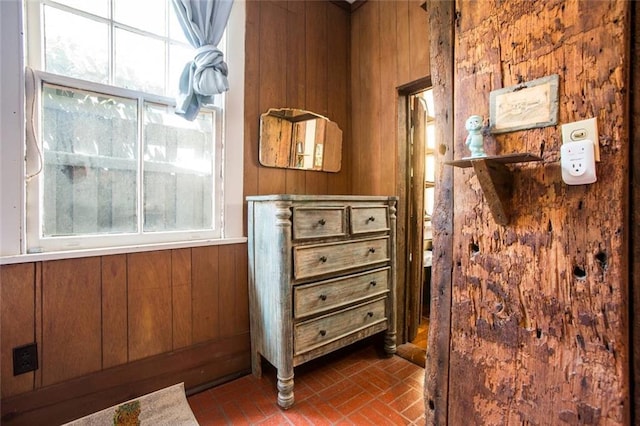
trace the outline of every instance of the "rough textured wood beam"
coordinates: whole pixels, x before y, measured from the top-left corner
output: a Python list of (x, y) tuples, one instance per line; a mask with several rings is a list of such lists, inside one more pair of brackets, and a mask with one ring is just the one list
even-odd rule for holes
[(602, 162), (598, 162), (598, 181), (591, 185), (565, 185), (558, 165), (562, 143), (559, 125), (498, 134), (487, 138), (487, 153), (539, 152), (542, 163), (510, 167), (513, 176), (509, 226), (501, 226), (493, 220), (484, 189), (470, 170), (454, 172), (453, 271), (450, 340), (447, 424), (593, 424), (629, 425), (631, 400), (629, 286), (633, 264), (629, 262), (629, 209), (630, 193), (629, 86), (632, 28), (629, 19), (632, 1), (601, 2), (576, 0), (534, 2), (518, 0), (501, 3), (457, 1), (454, 47), (455, 154), (465, 150), (463, 123), (466, 117), (479, 112), (486, 116), (491, 91), (557, 73), (561, 79), (558, 123), (567, 123), (597, 115)]
[(633, 42), (631, 55), (632, 61), (631, 75), (636, 77), (631, 79), (632, 104), (631, 115), (631, 130), (630, 139), (631, 143), (632, 163), (631, 171), (632, 175), (632, 195), (631, 242), (632, 275), (631, 289), (632, 303), (631, 307), (632, 317), (632, 365), (634, 390), (632, 411), (634, 415), (633, 421), (637, 424), (640, 420), (640, 309), (640, 261), (640, 217), (640, 173), (638, 172), (640, 165), (640, 82), (638, 77), (640, 73), (640, 61), (638, 57), (640, 53), (640, 2), (634, 2), (632, 32), (632, 37)]
[(434, 233), (434, 254), (432, 270), (432, 282), (430, 327), (425, 372), (425, 419), (427, 425), (447, 425), (449, 365), (452, 284), (453, 198), (453, 168), (445, 165), (444, 160), (453, 160), (453, 96), (454, 92), (453, 77), (453, 37), (454, 1), (431, 1), (427, 8), (430, 23), (431, 71), (436, 112), (436, 139), (439, 143), (436, 172), (436, 189), (433, 221)]

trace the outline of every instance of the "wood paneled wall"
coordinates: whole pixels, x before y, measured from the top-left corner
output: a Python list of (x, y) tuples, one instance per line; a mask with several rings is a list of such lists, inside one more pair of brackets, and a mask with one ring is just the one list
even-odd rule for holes
[[(239, 244), (10, 265), (0, 267), (2, 283), (2, 423), (10, 425), (61, 422), (179, 381), (185, 381), (188, 389), (248, 372), (250, 367), (247, 282), (247, 244)], [(349, 47), (349, 10), (327, 1), (267, 1), (247, 1), (245, 93), (245, 136), (244, 195), (279, 193), (328, 194), (351, 194), (350, 190)], [(328, 117), (338, 123), (343, 132), (342, 172), (338, 173), (308, 172), (261, 167), (258, 161), (259, 115), (273, 107), (290, 107), (308, 109)], [(12, 373), (12, 347), (38, 342), (40, 370), (14, 377)]]
[(397, 213), (398, 220), (397, 227), (397, 298), (398, 305), (397, 325), (399, 344), (406, 340), (405, 325), (407, 281), (406, 276), (407, 209), (408, 149), (406, 108), (399, 104), (406, 101), (400, 97), (398, 88), (429, 77), (430, 69), (428, 13), (420, 6), (424, 2), (412, 0), (384, 1), (370, 1), (363, 2), (351, 15), (351, 103), (352, 143), (350, 147), (351, 168), (350, 173), (353, 194), (368, 195), (395, 195), (399, 197)]
[[(351, 143), (348, 95), (349, 75), (349, 11), (328, 1), (247, 1), (246, 8), (247, 18), (245, 80), (245, 132), (244, 195), (282, 194), (350, 194), (350, 147)], [(269, 168), (261, 166), (258, 159), (259, 135), (259, 117), (269, 109), (283, 107), (306, 109), (323, 115), (336, 122), (343, 133), (342, 170), (338, 173), (333, 173)]]
[[(188, 389), (250, 370), (247, 280), (247, 244), (225, 245), (7, 265), (0, 267), (2, 327), (2, 424), (38, 424), (43, 418), (50, 422), (61, 422), (113, 404), (125, 399), (183, 380)], [(33, 342), (38, 344), (39, 370), (13, 377), (12, 348)], [(59, 407), (49, 407), (55, 402)]]
[[(434, 251), (451, 254), (452, 282), (451, 324), (437, 324), (450, 334), (448, 395), (448, 407), (439, 406), (442, 390), (427, 386), (427, 409), (448, 413), (446, 424), (630, 424), (628, 207), (629, 201), (629, 24), (631, 2), (556, 1), (456, 2), (455, 18), (443, 32), (453, 31), (453, 87), (445, 88), (454, 91), (453, 117), (454, 138), (446, 143), (452, 158), (466, 156), (464, 120), (471, 114), (489, 115), (489, 92), (552, 74), (560, 74), (559, 124), (591, 117), (598, 117), (601, 162), (597, 164), (598, 182), (591, 185), (568, 186), (562, 182), (560, 168), (560, 125), (488, 136), (485, 147), (490, 154), (526, 152), (542, 155), (543, 162), (510, 166), (513, 171), (512, 215), (508, 226), (497, 225), (488, 208), (473, 169), (454, 169), (451, 190), (453, 235), (451, 245), (445, 246), (435, 237)], [(429, 346), (429, 356), (437, 356), (441, 348)]]
[(398, 87), (430, 76), (428, 15), (421, 5), (423, 1), (409, 0), (394, 1), (367, 1), (353, 12), (351, 22), (351, 117), (352, 124), (351, 165), (350, 171), (353, 193), (363, 195), (396, 195), (399, 182), (406, 179), (405, 166), (406, 157), (402, 157), (405, 146), (398, 146), (398, 141), (405, 137), (398, 132), (404, 132), (405, 123), (399, 123)]

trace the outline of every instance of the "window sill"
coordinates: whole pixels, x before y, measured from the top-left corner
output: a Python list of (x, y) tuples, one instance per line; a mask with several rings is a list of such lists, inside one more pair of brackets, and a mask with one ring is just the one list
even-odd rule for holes
[(62, 251), (48, 252), (4, 256), (0, 257), (0, 265), (4, 265), (55, 260), (111, 255), (162, 250), (221, 245), (242, 244), (247, 242), (247, 237), (235, 237), (235, 238), (200, 240), (156, 244), (136, 245), (106, 248)]

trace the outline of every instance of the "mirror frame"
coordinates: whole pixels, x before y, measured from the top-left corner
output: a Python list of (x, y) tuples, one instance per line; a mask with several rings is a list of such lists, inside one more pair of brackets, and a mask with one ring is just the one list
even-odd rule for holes
[[(333, 172), (339, 172), (341, 168), (342, 148), (342, 132), (336, 123), (321, 115), (306, 110), (290, 108), (272, 108), (260, 116), (260, 133), (259, 160), (260, 164), (266, 167), (286, 168), (299, 170)], [(307, 127), (310, 122), (314, 123), (311, 132), (307, 132)]]

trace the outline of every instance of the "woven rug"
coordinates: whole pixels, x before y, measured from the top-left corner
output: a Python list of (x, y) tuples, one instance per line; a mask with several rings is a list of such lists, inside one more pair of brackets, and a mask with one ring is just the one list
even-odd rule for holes
[(140, 425), (167, 426), (197, 426), (198, 422), (192, 412), (185, 396), (184, 384), (180, 383), (143, 396), (106, 409), (68, 423), (62, 426), (136, 426)]

